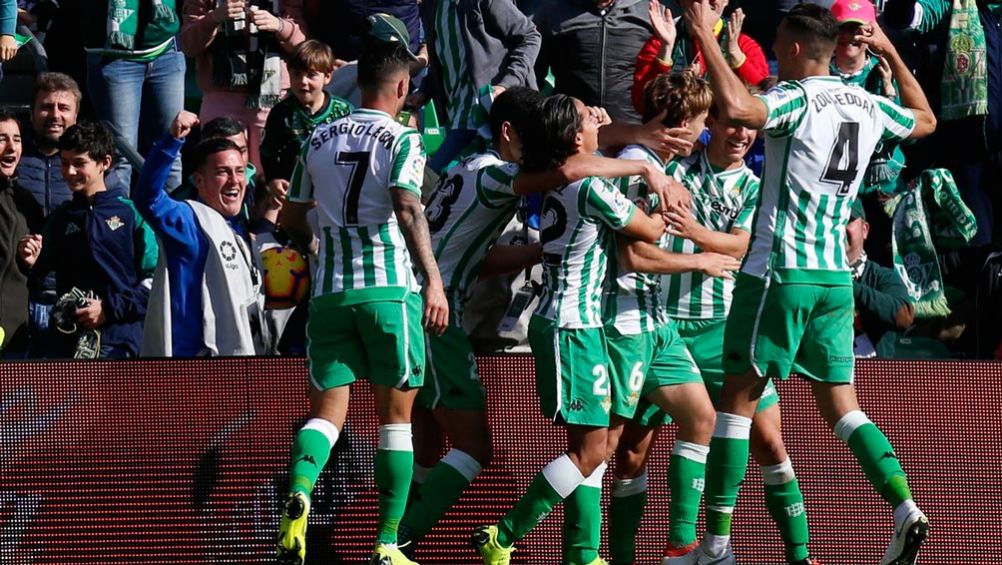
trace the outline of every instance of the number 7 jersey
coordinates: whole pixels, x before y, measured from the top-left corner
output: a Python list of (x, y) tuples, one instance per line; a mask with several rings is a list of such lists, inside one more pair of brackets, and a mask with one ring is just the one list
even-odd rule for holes
[(342, 305), (377, 300), (400, 300), (410, 291), (418, 290), (405, 241), (396, 219), (390, 190), (408, 190), (420, 197), (426, 156), (419, 133), (398, 123), (386, 113), (370, 109), (357, 109), (346, 117), (316, 129), (304, 147), (294, 172), (289, 192), (289, 200), (295, 202), (316, 201), (320, 234), (320, 259), (314, 282), (315, 295), (340, 295)]
[(844, 85), (839, 78), (817, 76), (798, 81), (785, 81), (759, 97), (769, 112), (764, 129), (766, 152), (758, 205), (753, 218), (751, 242), (741, 272), (761, 278), (769, 277), (780, 282), (824, 284), (851, 284), (847, 259), (845, 229), (861, 180), (876, 146), (882, 140), (904, 140), (915, 127), (914, 113), (885, 98), (873, 95), (856, 86)]

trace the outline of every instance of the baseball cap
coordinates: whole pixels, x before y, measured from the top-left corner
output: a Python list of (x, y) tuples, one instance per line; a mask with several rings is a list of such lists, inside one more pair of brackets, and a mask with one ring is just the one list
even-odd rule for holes
[(866, 217), (864, 207), (861, 199), (857, 198), (853, 203), (850, 210), (850, 221), (854, 220), (859, 219), (866, 221)]
[(848, 23), (858, 23), (862, 25), (873, 24), (876, 20), (876, 11), (872, 0), (836, 0), (832, 5), (831, 10), (837, 21), (840, 25)]
[(374, 38), (381, 41), (389, 43), (397, 43), (401, 44), (408, 55), (412, 60), (417, 61), (417, 57), (410, 49), (410, 36), (405, 24), (397, 18), (384, 12), (371, 15), (367, 18), (371, 26), (369, 34)]

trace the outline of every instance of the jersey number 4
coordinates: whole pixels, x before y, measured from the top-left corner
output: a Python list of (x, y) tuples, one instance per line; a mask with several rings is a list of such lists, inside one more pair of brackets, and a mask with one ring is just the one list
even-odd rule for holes
[(839, 197), (849, 195), (851, 187), (857, 176), (858, 171), (859, 137), (859, 122), (842, 122), (839, 128), (836, 140), (831, 150), (828, 162), (821, 180), (840, 185), (836, 193)]
[(350, 166), (351, 168), (342, 207), (344, 223), (348, 225), (358, 224), (358, 217), (359, 201), (366, 174), (369, 168), (370, 152), (337, 152), (336, 157), (336, 164)]

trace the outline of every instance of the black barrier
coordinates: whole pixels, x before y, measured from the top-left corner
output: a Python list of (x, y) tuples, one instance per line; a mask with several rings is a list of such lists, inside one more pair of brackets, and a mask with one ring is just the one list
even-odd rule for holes
[[(291, 438), (305, 414), (305, 366), (302, 359), (224, 359), (220, 360), (63, 363), (11, 363), (0, 366), (0, 564), (270, 563)], [(863, 362), (858, 367), (857, 383), (864, 408), (893, 441), (919, 502), (931, 519), (932, 533), (921, 563), (1002, 563), (1002, 454), (999, 441), (1002, 365), (990, 363), (928, 362)], [(497, 458), (418, 550), (418, 561), (424, 565), (477, 563), (467, 541), (472, 526), (494, 521), (513, 503), (534, 473), (561, 450), (561, 431), (541, 417), (535, 400), (531, 358), (514, 356), (480, 359), (487, 389)], [(878, 562), (891, 532), (890, 510), (869, 487), (845, 446), (838, 442), (813, 412), (807, 385), (796, 380), (779, 384), (788, 447), (805, 493), (814, 553), (827, 564), (872, 564)], [(308, 539), (308, 564), (364, 563), (374, 538), (375, 494), (371, 471), (376, 435), (368, 386), (356, 385), (349, 422), (316, 489)], [(743, 564), (783, 563), (782, 550), (763, 503), (761, 481), (752, 465), (735, 514), (735, 549)], [(650, 504), (637, 540), (642, 563), (657, 563), (665, 539), (667, 510), (666, 471), (672, 428), (659, 439), (650, 477)], [(559, 510), (521, 544), (514, 563), (547, 565), (560, 562)]]

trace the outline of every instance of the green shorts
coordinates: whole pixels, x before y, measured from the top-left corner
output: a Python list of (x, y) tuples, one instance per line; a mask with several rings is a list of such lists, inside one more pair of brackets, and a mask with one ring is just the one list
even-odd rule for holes
[[(702, 382), (698, 366), (686, 349), (676, 329), (674, 322), (669, 321), (653, 332), (632, 336), (624, 336), (617, 347), (626, 357), (642, 351), (650, 353), (645, 368), (641, 369), (644, 376), (639, 400), (636, 404), (634, 414), (618, 414), (630, 418), (644, 426), (655, 426), (671, 421), (668, 416), (646, 398), (650, 392), (660, 387)], [(610, 356), (614, 361), (613, 350), (613, 339), (610, 339)], [(634, 371), (635, 364), (628, 365), (618, 365)], [(636, 340), (643, 337), (649, 344)]]
[(529, 325), (528, 338), (535, 360), (536, 386), (543, 415), (561, 423), (585, 426), (609, 427), (612, 399), (615, 393), (613, 381), (609, 377), (606, 339), (602, 328), (565, 329), (556, 327), (555, 322), (533, 315)]
[(416, 401), (418, 405), (428, 409), (443, 408), (454, 410), (484, 410), (486, 406), (486, 397), (485, 390), (481, 383), (474, 353), (468, 337), (462, 328), (450, 325), (441, 336), (426, 334), (426, 380), (425, 385), (418, 394)]
[(797, 372), (812, 380), (830, 383), (852, 383), (854, 374), (853, 337), (854, 300), (852, 286), (781, 283), (762, 279), (739, 273), (736, 279), (731, 308), (725, 330), (723, 370), (729, 375), (743, 375), (751, 368), (761, 377), (786, 379), (790, 372)]
[(377, 301), (346, 305), (334, 305), (322, 296), (311, 300), (307, 332), (307, 352), (311, 382), (318, 390), (326, 390), (350, 384), (362, 377), (373, 384), (402, 389), (422, 387), (425, 361), (425, 345), (422, 324), (422, 299), (419, 294), (409, 293), (403, 301)]
[[(698, 366), (710, 397), (715, 406), (719, 408), (719, 402), (725, 376), (723, 368), (723, 343), (726, 318), (703, 320), (689, 320), (681, 319), (675, 321), (679, 335)], [(756, 413), (761, 412), (779, 403), (779, 397), (773, 382), (769, 380), (760, 398)]]

